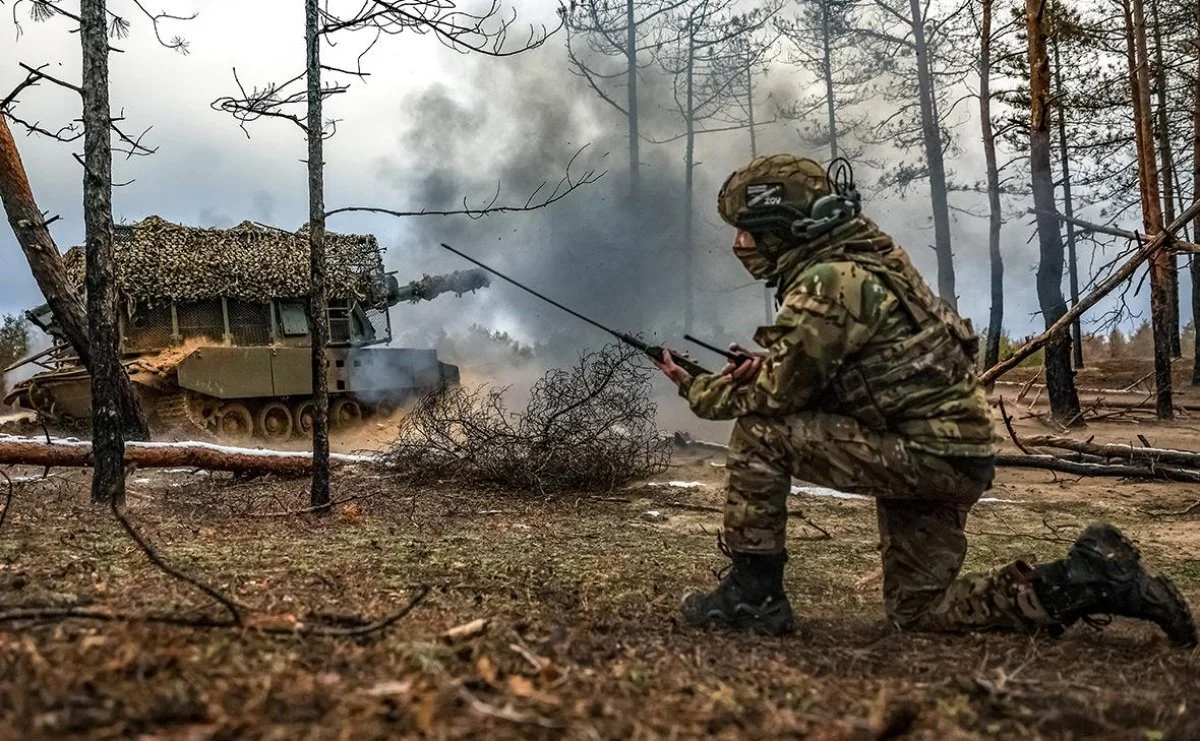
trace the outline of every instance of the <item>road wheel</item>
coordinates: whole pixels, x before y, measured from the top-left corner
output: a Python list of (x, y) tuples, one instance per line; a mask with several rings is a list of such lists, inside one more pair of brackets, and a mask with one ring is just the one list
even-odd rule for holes
[(254, 429), (253, 422), (253, 417), (248, 407), (240, 402), (233, 402), (222, 405), (218, 412), (217, 419), (217, 428), (219, 436), (224, 439), (235, 442), (246, 442), (252, 437)]
[(311, 438), (313, 427), (313, 405), (311, 401), (302, 401), (294, 403), (292, 411), (293, 427), (296, 437)]
[(266, 440), (274, 442), (285, 441), (292, 435), (294, 426), (292, 413), (286, 405), (277, 401), (272, 401), (264, 405), (257, 415), (257, 428)]
[(347, 429), (360, 423), (362, 419), (362, 407), (356, 400), (342, 397), (333, 401), (330, 408), (330, 428), (340, 430)]

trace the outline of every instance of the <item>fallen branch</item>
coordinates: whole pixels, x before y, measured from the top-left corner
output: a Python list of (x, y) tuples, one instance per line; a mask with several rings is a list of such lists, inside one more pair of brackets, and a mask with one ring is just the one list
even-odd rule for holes
[(297, 623), (293, 626), (284, 626), (248, 623), (236, 623), (231, 620), (218, 620), (202, 618), (187, 618), (166, 614), (138, 614), (79, 608), (17, 608), (0, 612), (0, 622), (35, 621), (53, 621), (71, 619), (83, 619), (107, 622), (153, 623), (201, 629), (239, 629), (272, 635), (283, 635), (329, 637), (361, 637), (384, 630), (405, 617), (423, 601), (429, 592), (428, 586), (422, 585), (402, 609), (376, 622), (354, 627), (337, 627)]
[(152, 564), (171, 577), (194, 587), (221, 604), (230, 614), (232, 625), (242, 625), (242, 617), (238, 608), (232, 600), (221, 592), (178, 570), (163, 561), (156, 552), (141, 536), (128, 520), (121, 512), (117, 503), (118, 497), (109, 497), (110, 510), (114, 517), (119, 523), (124, 531), (135, 543), (147, 557)]
[(996, 458), (996, 465), (1001, 466), (1033, 468), (1049, 470), (1083, 476), (1094, 476), (1167, 480), (1200, 483), (1200, 471), (1158, 466), (1153, 467), (1123, 464), (1103, 464), (1072, 461), (1048, 454), (1023, 455), (999, 454)]
[[(232, 447), (200, 442), (131, 442), (126, 443), (125, 462), (141, 468), (170, 468), (191, 467), (217, 471), (274, 473), (280, 475), (305, 475), (312, 471), (312, 453)], [(94, 464), (91, 442), (76, 440), (58, 440), (48, 443), (29, 438), (0, 437), (0, 464), (20, 464), (50, 467), (89, 467)], [(331, 464), (383, 464), (380, 460), (372, 456), (330, 454)]]
[(1181, 510), (1173, 511), (1147, 512), (1152, 516), (1156, 517), (1179, 516), (1186, 516), (1200, 510), (1200, 501), (1196, 501)]
[(1025, 443), (1030, 446), (1062, 449), (1110, 459), (1116, 458), (1153, 465), (1159, 462), (1193, 468), (1200, 468), (1200, 453), (1189, 451), (1149, 447), (1136, 447), (1131, 445), (1107, 443), (1103, 444), (1055, 435), (1042, 435), (1026, 438)]
[(1101, 284), (1084, 296), (1049, 328), (1027, 341), (1001, 361), (981, 375), (980, 380), (986, 385), (1017, 366), (1026, 358), (1032, 355), (1052, 338), (1070, 327), (1077, 319), (1114, 289), (1130, 278), (1141, 264), (1152, 257), (1174, 239), (1173, 235), (1200, 214), (1200, 201), (1195, 202), (1168, 226), (1150, 240), (1141, 244), (1128, 261)]
[(1004, 398), (1002, 395), (999, 399), (999, 405), (1003, 421), (1012, 441), (1022, 453), (1027, 455), (1031, 452), (1025, 447), (1020, 439), (1017, 435), (1012, 425), (1012, 417), (1007, 413), (1004, 402)]

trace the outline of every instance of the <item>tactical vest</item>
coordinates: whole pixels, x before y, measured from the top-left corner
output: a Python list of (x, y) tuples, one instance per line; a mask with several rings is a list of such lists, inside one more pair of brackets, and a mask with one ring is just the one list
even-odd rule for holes
[(926, 286), (901, 250), (881, 252), (848, 251), (838, 258), (852, 261), (878, 278), (893, 293), (911, 324), (911, 331), (891, 341), (870, 342), (847, 359), (831, 384), (832, 393), (824, 405), (828, 411), (851, 416), (868, 428), (900, 432), (931, 453), (956, 456), (983, 456), (991, 454), (992, 425), (985, 399), (977, 379), (974, 361), (980, 342), (972, 327)]

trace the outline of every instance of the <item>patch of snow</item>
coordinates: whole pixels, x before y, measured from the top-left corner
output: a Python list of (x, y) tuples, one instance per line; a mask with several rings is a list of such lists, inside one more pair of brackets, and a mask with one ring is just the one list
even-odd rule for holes
[(13, 477), (10, 478), (11, 483), (16, 484), (39, 482), (56, 477), (56, 474), (52, 473), (46, 476), (38, 475), (33, 476)]
[(706, 484), (696, 481), (670, 481), (666, 482), (649, 482), (645, 485), (655, 487), (664, 487), (686, 489), (697, 489), (704, 488)]
[[(201, 441), (145, 442), (131, 442), (126, 443), (127, 448), (153, 449), (174, 448), (203, 449), (229, 455), (251, 455), (277, 458), (307, 460), (312, 458), (311, 451), (284, 451), (260, 448), (248, 448), (222, 445)], [(378, 462), (379, 458), (373, 455), (358, 455), (331, 453), (329, 460), (346, 463), (371, 463)], [(24, 436), (2, 435), (0, 439), (11, 445), (32, 445), (41, 446), (46, 444), (45, 439)], [(67, 447), (79, 447), (90, 448), (92, 443), (71, 437), (65, 438), (51, 438), (51, 444)]]
[(667, 518), (660, 510), (649, 510), (641, 514), (641, 519), (651, 522), (661, 522), (666, 520)]
[(868, 496), (843, 492), (832, 488), (816, 486), (792, 486), (791, 491), (792, 495), (798, 495), (802, 494), (811, 496), (826, 497), (848, 500), (854, 500), (871, 499)]

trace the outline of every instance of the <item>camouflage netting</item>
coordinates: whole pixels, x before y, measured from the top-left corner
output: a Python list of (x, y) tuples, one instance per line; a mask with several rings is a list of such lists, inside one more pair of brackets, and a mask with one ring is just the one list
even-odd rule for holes
[[(309, 291), (309, 256), (306, 226), (293, 233), (245, 222), (229, 229), (208, 229), (178, 225), (152, 215), (140, 222), (115, 229), (116, 277), (119, 290), (127, 300), (152, 303), (166, 298), (181, 301), (227, 298), (261, 302), (271, 298), (305, 296)], [(331, 298), (353, 298), (375, 307), (386, 306), (386, 290), (380, 249), (374, 236), (326, 233), (327, 281)], [(84, 277), (84, 250), (75, 246), (64, 255), (69, 275), (81, 285)]]

